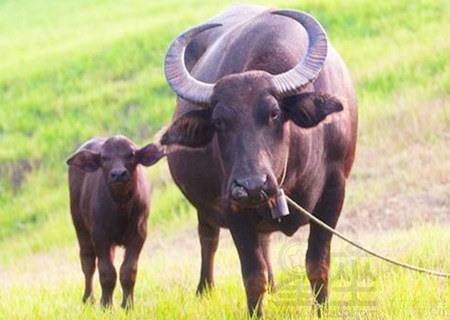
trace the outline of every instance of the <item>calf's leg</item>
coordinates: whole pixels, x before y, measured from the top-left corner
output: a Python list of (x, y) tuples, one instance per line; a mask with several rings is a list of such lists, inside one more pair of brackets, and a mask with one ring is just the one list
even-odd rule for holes
[(83, 304), (89, 301), (93, 302), (92, 281), (95, 270), (95, 266), (96, 258), (95, 252), (90, 235), (88, 231), (81, 220), (82, 219), (74, 219), (74, 224), (79, 244), (80, 250), (80, 258), (82, 270), (84, 274), (85, 280), (85, 288), (82, 300)]
[(93, 302), (94, 299), (92, 289), (92, 285), (93, 277), (95, 270), (95, 266), (96, 258), (93, 246), (91, 244), (88, 246), (82, 246), (80, 249), (80, 256), (82, 268), (85, 278), (85, 288), (82, 300), (84, 304), (88, 301)]
[(98, 267), (100, 279), (101, 289), (102, 287), (101, 305), (104, 307), (110, 307), (112, 304), (112, 297), (116, 282), (117, 278), (117, 274), (113, 264), (114, 250), (114, 246), (104, 246), (98, 250)]
[(122, 288), (123, 293), (123, 297), (121, 305), (122, 308), (130, 308), (133, 306), (134, 298), (134, 288), (136, 280), (138, 265), (138, 261), (141, 250), (145, 241), (145, 237), (140, 236), (136, 236), (126, 248), (124, 260), (121, 266), (120, 271), (120, 281)]

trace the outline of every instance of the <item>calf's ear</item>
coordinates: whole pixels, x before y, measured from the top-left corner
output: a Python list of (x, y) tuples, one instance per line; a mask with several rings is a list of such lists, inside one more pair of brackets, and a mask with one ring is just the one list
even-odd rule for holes
[(145, 166), (150, 166), (158, 162), (165, 154), (164, 149), (162, 146), (154, 144), (149, 144), (136, 151), (136, 159), (137, 163), (138, 163)]
[(162, 145), (170, 145), (175, 144), (193, 148), (198, 148), (206, 146), (213, 138), (215, 130), (211, 119), (212, 111), (211, 109), (202, 109), (188, 112), (175, 120), (164, 134), (160, 141)]
[(70, 157), (66, 162), (69, 166), (73, 166), (77, 167), (86, 172), (93, 172), (100, 168), (101, 164), (101, 159), (99, 154), (88, 150), (80, 150)]
[(286, 113), (289, 119), (293, 121), (297, 125), (304, 128), (310, 128), (316, 126), (330, 114), (336, 112), (342, 111), (343, 109), (342, 103), (336, 98), (330, 95), (312, 92), (313, 93), (304, 93), (290, 97), (284, 99), (282, 105), (283, 105), (283, 109)]

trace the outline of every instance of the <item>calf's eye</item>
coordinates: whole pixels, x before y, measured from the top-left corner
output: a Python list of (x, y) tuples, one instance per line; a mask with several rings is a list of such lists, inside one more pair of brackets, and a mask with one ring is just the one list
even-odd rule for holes
[(102, 156), (101, 158), (102, 162), (106, 162), (110, 161), (110, 157), (106, 156)]

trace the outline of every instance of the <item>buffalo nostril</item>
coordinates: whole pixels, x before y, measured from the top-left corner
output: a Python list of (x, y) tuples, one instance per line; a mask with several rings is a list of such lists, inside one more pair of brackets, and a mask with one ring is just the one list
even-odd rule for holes
[(263, 180), (262, 185), (265, 186), (268, 182), (268, 175), (265, 175), (263, 178)]
[(240, 200), (248, 197), (248, 194), (245, 188), (239, 185), (237, 185), (232, 188), (232, 195), (233, 199), (238, 200)]
[(110, 174), (113, 181), (122, 181), (128, 178), (128, 174), (127, 170), (115, 170), (110, 173), (112, 174)]
[(266, 175), (259, 175), (257, 176), (253, 176), (242, 179), (237, 179), (235, 182), (237, 186), (242, 186), (250, 197), (257, 197), (261, 196), (261, 193), (264, 188), (268, 182), (268, 176)]

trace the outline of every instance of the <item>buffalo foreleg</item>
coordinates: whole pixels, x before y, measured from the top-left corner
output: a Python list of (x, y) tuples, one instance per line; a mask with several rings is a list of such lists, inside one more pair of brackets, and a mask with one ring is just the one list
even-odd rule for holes
[(241, 265), (242, 275), (247, 297), (247, 304), (250, 315), (260, 318), (263, 314), (263, 299), (267, 290), (268, 280), (268, 270), (263, 248), (259, 240), (259, 236), (256, 231), (254, 226), (247, 217), (236, 214), (231, 214), (229, 218), (229, 225), (233, 240), (237, 248)]
[(115, 268), (113, 264), (114, 252), (114, 247), (108, 245), (104, 245), (100, 247), (101, 248), (96, 247), (98, 258), (98, 266), (100, 282), (102, 290), (101, 303), (102, 307), (108, 307), (112, 305), (112, 297), (116, 282), (117, 278), (117, 274)]
[(269, 233), (259, 234), (259, 241), (262, 248), (265, 261), (267, 266), (268, 272), (268, 276), (269, 288), (270, 292), (274, 292), (276, 288), (273, 272), (271, 261), (270, 248), (270, 235)]
[[(310, 282), (316, 304), (321, 305), (326, 304), (328, 297), (328, 281), (330, 261), (330, 247), (332, 234), (316, 224), (311, 223), (310, 228), (310, 233), (308, 241), (308, 247), (306, 255), (306, 270), (308, 278)], [(334, 228), (336, 226), (342, 207), (345, 194), (345, 177), (338, 169), (335, 172), (329, 175), (320, 199), (315, 208), (314, 212), (317, 217), (330, 226)], [(319, 310), (319, 316), (321, 307)]]
[(200, 278), (199, 283), (197, 289), (197, 294), (200, 295), (204, 293), (208, 289), (213, 287), (214, 285), (213, 268), (214, 270), (214, 258), (216, 251), (218, 247), (219, 239), (220, 228), (212, 226), (202, 220), (199, 213), (198, 235), (199, 234), (201, 250), (201, 267)]
[(123, 297), (121, 305), (122, 308), (129, 308), (133, 306), (134, 298), (134, 288), (136, 280), (137, 275), (138, 263), (139, 256), (145, 241), (145, 236), (138, 235), (127, 245), (123, 262), (120, 269), (120, 281), (123, 293)]

